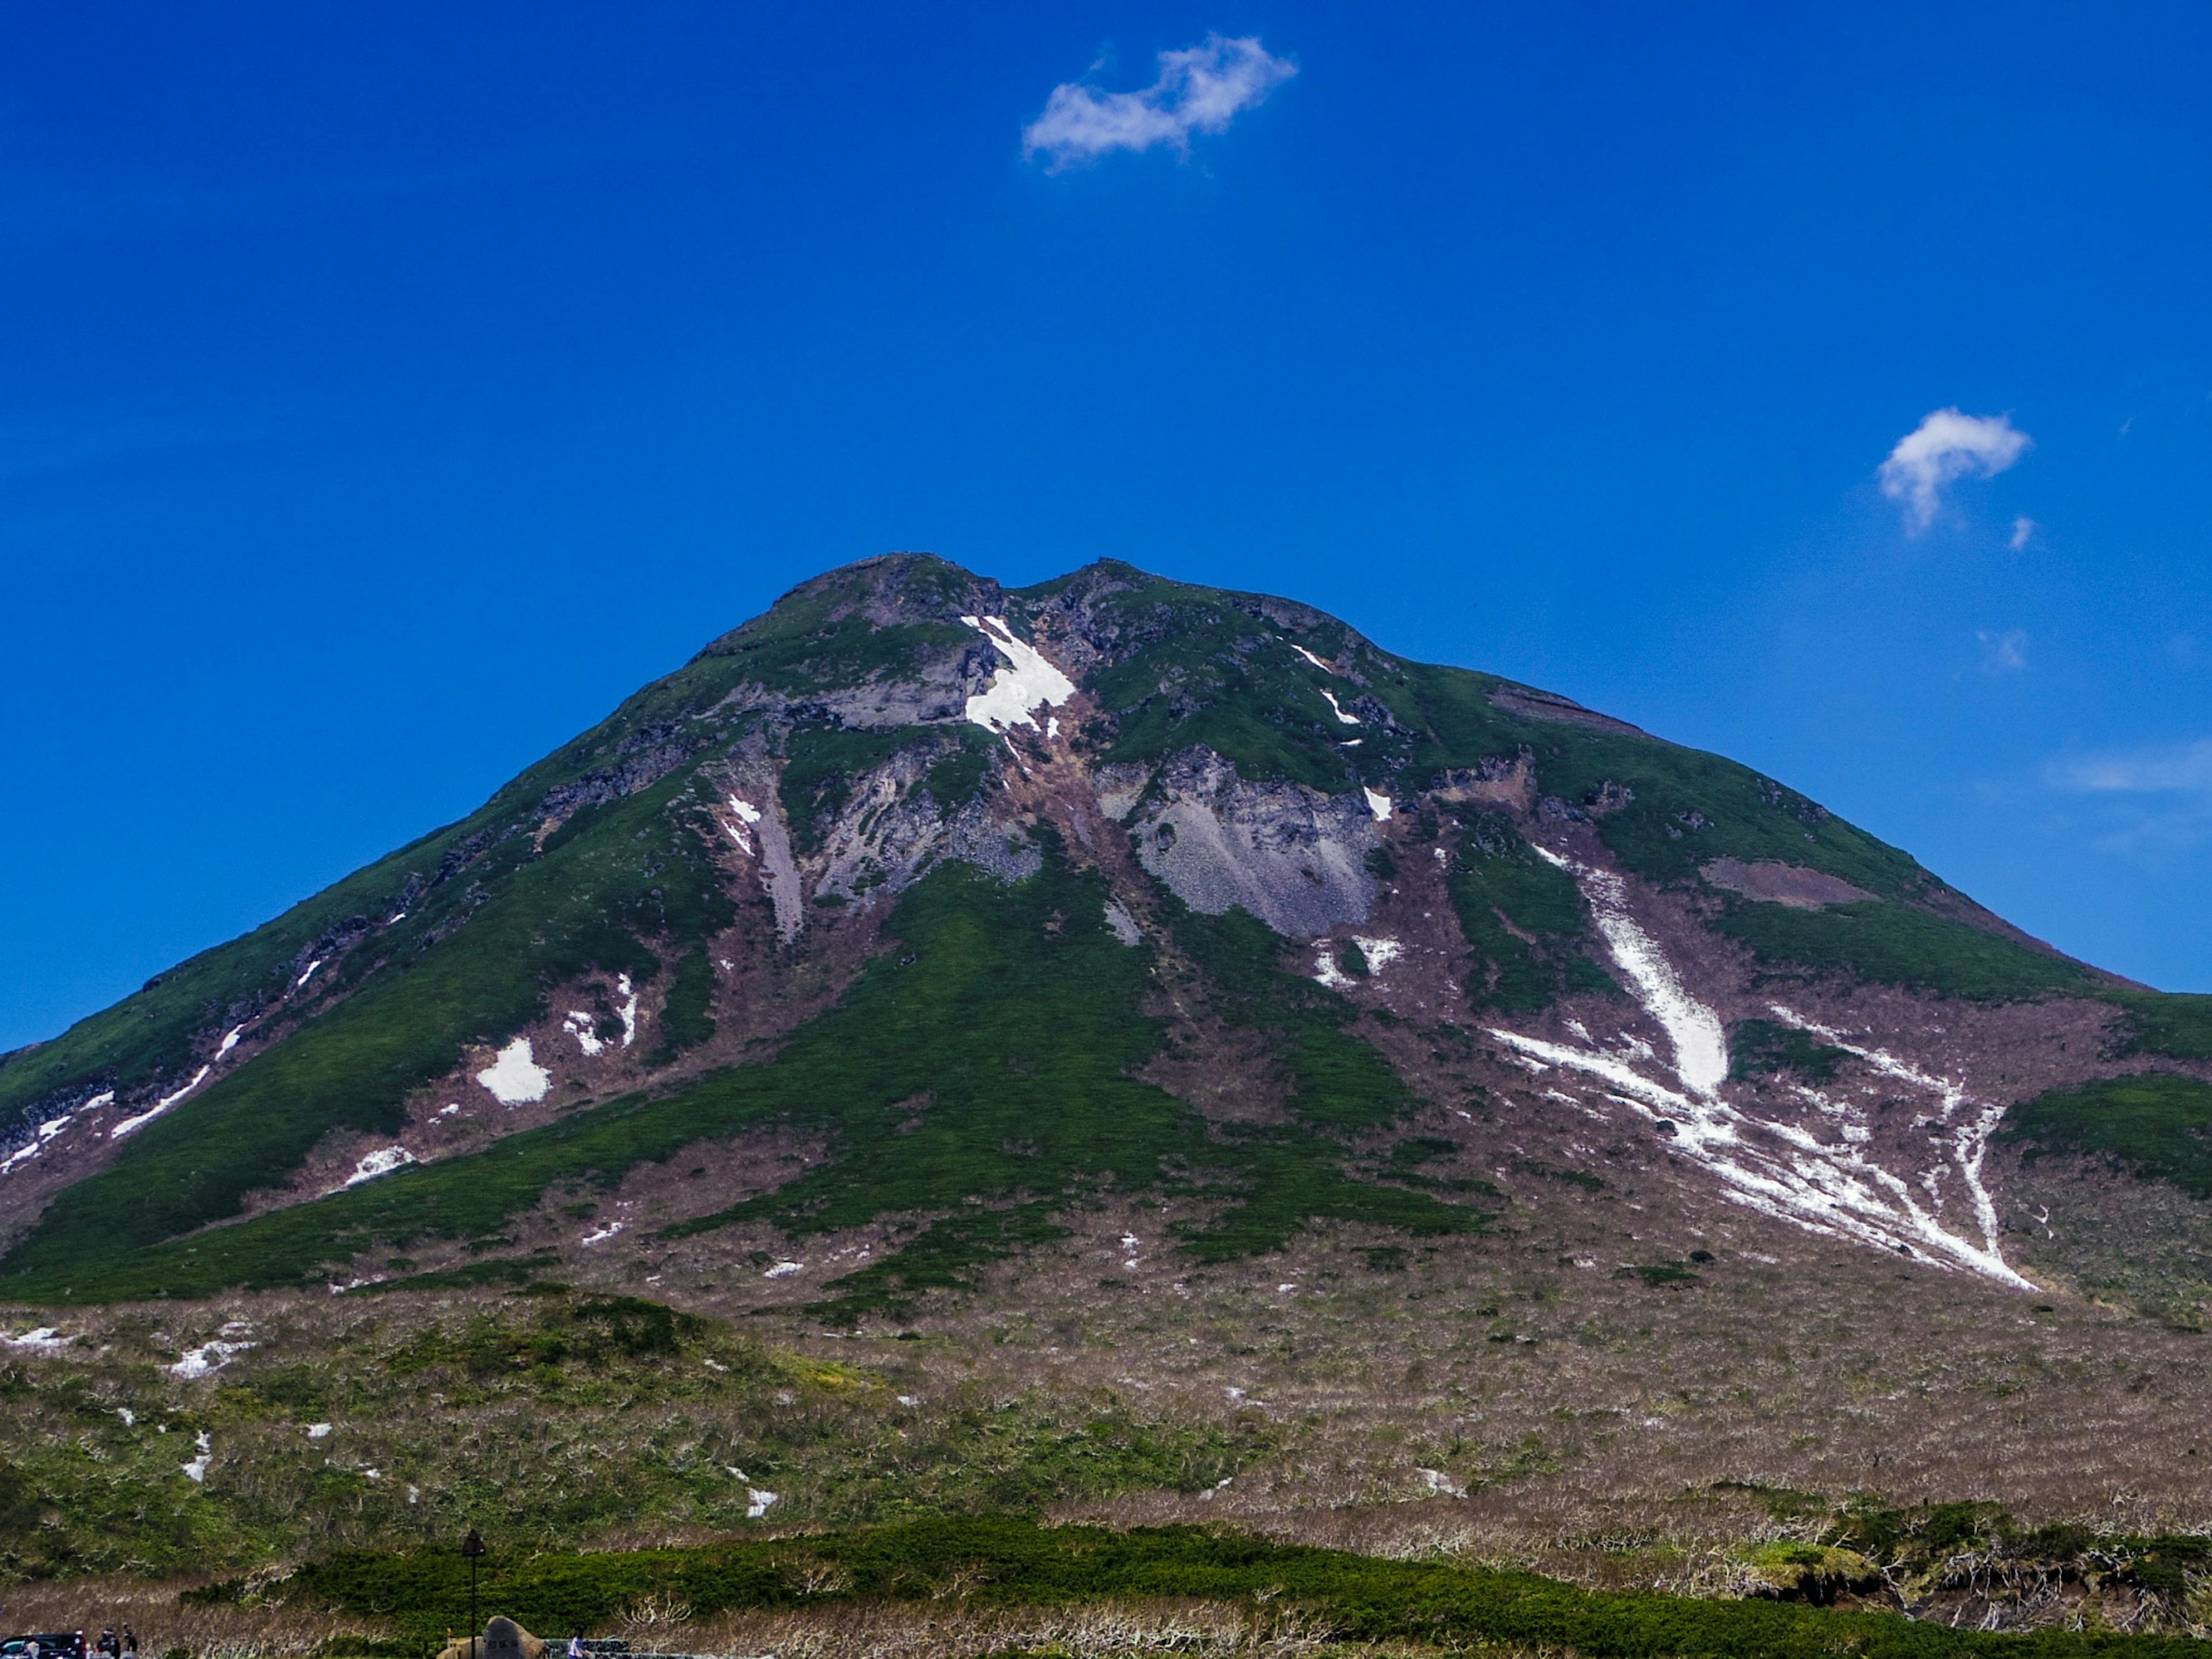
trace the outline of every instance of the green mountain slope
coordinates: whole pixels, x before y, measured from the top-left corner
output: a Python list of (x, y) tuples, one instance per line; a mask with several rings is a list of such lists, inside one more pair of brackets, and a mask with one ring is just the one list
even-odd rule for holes
[[(1556, 842), (1588, 848), (1729, 967), (1729, 996), (1844, 996), (1869, 985), (1985, 1007), (2089, 1001), (2113, 1064), (2200, 1066), (2212, 1052), (2212, 1002), (2136, 991), (2008, 931), (1900, 853), (1760, 775), (1486, 674), (1402, 661), (1303, 605), (1172, 583), (1109, 562), (1029, 590), (1005, 591), (942, 561), (908, 555), (848, 568), (805, 585), (501, 790), (486, 805), (44, 1044), (0, 1061), (0, 1127), (20, 1153), (0, 1183), (0, 1293), (23, 1301), (184, 1296), (348, 1277), (427, 1243), (497, 1252), (571, 1188), (606, 1192), (688, 1148), (777, 1133), (820, 1144), (822, 1158), (780, 1186), (678, 1218), (659, 1237), (769, 1225), (792, 1239), (874, 1226), (884, 1246), (821, 1299), (848, 1316), (974, 1282), (978, 1267), (1060, 1235), (1072, 1211), (1146, 1194), (1182, 1205), (1176, 1244), (1188, 1260), (1278, 1249), (1305, 1224), (1333, 1221), (1433, 1237), (1486, 1225), (1478, 1192), (1425, 1190), (1389, 1150), (1429, 1118), (1487, 1113), (1511, 1073), (1467, 1073), (1465, 1028), (1494, 1017), (1542, 1021), (1641, 995)], [(1152, 818), (1193, 753), (1231, 768), (1210, 823), (1267, 820), (1247, 863), (1328, 842), (1340, 850), (1330, 902), (1370, 909), (1432, 878), (1447, 927), (1457, 1009), (1391, 1003), (1369, 970), (1404, 943), (1310, 945), (1179, 886)], [(575, 1059), (551, 1021), (617, 975), (648, 999), (651, 1030), (618, 1076), (554, 1091), (516, 1133), (320, 1198), (297, 1183), (318, 1157), (419, 1132), (425, 1103), (514, 1039)], [(975, 618), (994, 616), (1077, 689), (999, 732), (969, 719), (967, 705), (1015, 668)], [(1259, 1105), (1224, 1115), (1152, 1079), (1189, 1056), (1241, 1079)], [(805, 984), (811, 1007), (737, 1045), (732, 1019), (764, 1020), (762, 987)]]

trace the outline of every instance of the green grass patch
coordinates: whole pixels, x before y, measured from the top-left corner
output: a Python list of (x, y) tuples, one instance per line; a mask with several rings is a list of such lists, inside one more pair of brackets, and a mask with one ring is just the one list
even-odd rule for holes
[(1772, 902), (1732, 902), (1713, 926), (1747, 945), (1763, 960), (1944, 995), (1990, 1002), (2020, 1000), (2059, 993), (2087, 994), (2092, 988), (2080, 965), (1903, 902), (1877, 899), (1808, 910)]
[[(486, 1577), (485, 1601), (537, 1630), (608, 1629), (650, 1597), (685, 1601), (696, 1615), (849, 1602), (963, 1603), (984, 1609), (1178, 1599), (1284, 1608), (1346, 1644), (1401, 1643), (1576, 1653), (1596, 1659), (2027, 1659), (2106, 1654), (2180, 1658), (2197, 1650), (2187, 1638), (2053, 1632), (1987, 1634), (1888, 1614), (1587, 1589), (1532, 1574), (1422, 1560), (1383, 1560), (1346, 1552), (1286, 1545), (1223, 1529), (1173, 1527), (1116, 1532), (1092, 1527), (1042, 1528), (1018, 1519), (977, 1517), (796, 1538), (589, 1556), (495, 1553)], [(307, 1565), (287, 1583), (287, 1594), (430, 1638), (467, 1619), (468, 1569), (453, 1551), (408, 1554), (341, 1553)]]
[(2105, 1157), (2141, 1177), (2166, 1180), (2197, 1199), (2212, 1199), (2212, 1085), (2192, 1078), (2160, 1073), (2145, 1073), (2100, 1079), (2074, 1090), (2053, 1091), (2008, 1111), (1998, 1138), (2022, 1145), (2029, 1159), (2045, 1152)]
[(2212, 994), (2149, 993), (2114, 990), (2100, 994), (2126, 1011), (2116, 1051), (2121, 1054), (2153, 1054), (2193, 1060), (2212, 1060)]
[(1731, 1081), (1743, 1081), (1787, 1072), (1807, 1083), (1825, 1084), (1834, 1081), (1839, 1064), (1850, 1058), (1848, 1050), (1820, 1042), (1801, 1028), (1755, 1018), (1732, 1024), (1728, 1032)]
[(1547, 1006), (1561, 994), (1617, 991), (1618, 987), (1586, 952), (1592, 943), (1586, 908), (1572, 875), (1539, 859), (1509, 819), (1502, 814), (1469, 811), (1462, 815), (1458, 851), (1448, 874), (1448, 890), (1474, 956), (1467, 988), (1473, 1006), (1529, 1012)]

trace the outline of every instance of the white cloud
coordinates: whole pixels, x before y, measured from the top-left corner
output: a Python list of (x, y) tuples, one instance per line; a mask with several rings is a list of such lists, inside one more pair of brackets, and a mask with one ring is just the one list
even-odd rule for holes
[(2155, 750), (2082, 757), (2051, 764), (2045, 775), (2053, 786), (2073, 792), (2094, 793), (2193, 793), (2212, 797), (2212, 738)]
[(2010, 468), (2033, 443), (2028, 434), (2014, 428), (2008, 416), (1972, 416), (1950, 407), (1929, 413), (1914, 431), (1900, 440), (1878, 471), (1883, 494), (1903, 503), (1907, 528), (1915, 534), (1927, 528), (1939, 510), (1942, 489), (1962, 477), (1989, 477)]
[(2163, 747), (2074, 757), (2050, 763), (2044, 769), (2044, 781), (2051, 789), (2100, 799), (2106, 832), (2094, 837), (2101, 849), (2122, 854), (2157, 856), (2189, 851), (2212, 835), (2212, 738), (2202, 738)]
[(2028, 635), (2023, 630), (2014, 629), (1999, 632), (1985, 630), (1978, 632), (1977, 636), (1984, 650), (1984, 667), (1991, 672), (2015, 672), (2026, 669)]
[(2029, 544), (2038, 527), (2034, 520), (2022, 514), (2014, 519), (2008, 543), (2009, 550), (2021, 551)]
[(1275, 87), (1297, 72), (1295, 64), (1266, 52), (1256, 37), (1230, 39), (1211, 33), (1202, 45), (1158, 54), (1159, 72), (1152, 85), (1135, 92), (1106, 93), (1077, 82), (1054, 87), (1042, 113), (1023, 133), (1025, 157), (1043, 156), (1053, 172), (1121, 149), (1138, 153), (1163, 144), (1183, 153), (1193, 133), (1221, 133), (1237, 114), (1261, 102)]

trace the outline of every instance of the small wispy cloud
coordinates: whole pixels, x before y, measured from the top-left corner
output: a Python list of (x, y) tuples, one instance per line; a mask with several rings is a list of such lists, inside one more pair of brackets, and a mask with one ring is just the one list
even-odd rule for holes
[(2023, 515), (2014, 518), (2008, 545), (2010, 550), (2017, 552), (2027, 548), (2038, 527), (2033, 519)]
[(1962, 477), (1992, 476), (2012, 466), (2033, 443), (2029, 435), (2013, 427), (2009, 416), (1970, 416), (1954, 406), (1930, 412), (1913, 432), (1900, 439), (1876, 475), (1885, 495), (1903, 504), (1907, 529), (1915, 535), (1929, 526), (1941, 506), (1942, 489)]
[(1984, 667), (1994, 672), (2020, 672), (2027, 668), (2028, 636), (2025, 630), (2014, 629), (1999, 632), (1986, 630), (1979, 631), (1977, 636), (1984, 649)]
[(2046, 781), (2071, 792), (2095, 793), (2166, 794), (2198, 793), (2212, 800), (2212, 738), (2158, 749), (2073, 758), (2052, 763), (2046, 770)]
[(1079, 82), (1055, 86), (1041, 115), (1023, 131), (1024, 156), (1044, 159), (1049, 170), (1056, 171), (1120, 150), (1140, 152), (1163, 145), (1186, 154), (1193, 133), (1219, 134), (1240, 112), (1261, 103), (1273, 88), (1297, 73), (1296, 64), (1267, 52), (1257, 37), (1228, 38), (1212, 33), (1199, 46), (1158, 53), (1158, 74), (1152, 85), (1133, 92), (1107, 93)]
[(2043, 775), (2046, 787), (2101, 800), (2100, 811), (2108, 827), (2095, 841), (2104, 850), (2127, 854), (2172, 854), (2195, 848), (2212, 834), (2212, 738), (2158, 747), (2067, 757), (2046, 764)]

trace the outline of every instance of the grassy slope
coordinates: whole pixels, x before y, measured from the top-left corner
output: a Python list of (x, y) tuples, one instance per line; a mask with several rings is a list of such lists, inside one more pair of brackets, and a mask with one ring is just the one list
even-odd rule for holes
[[(1024, 1520), (934, 1520), (872, 1531), (596, 1556), (544, 1556), (501, 1564), (494, 1581), (500, 1607), (538, 1630), (603, 1627), (651, 1594), (686, 1602), (698, 1616), (736, 1608), (787, 1607), (842, 1599), (943, 1601), (948, 1595), (994, 1607), (1185, 1598), (1250, 1605), (1275, 1601), (1350, 1643), (1416, 1642), (1454, 1649), (1470, 1644), (1627, 1659), (1712, 1655), (1735, 1659), (1948, 1659), (1948, 1656), (2181, 1655), (2197, 1650), (2187, 1639), (2060, 1632), (1988, 1636), (1887, 1614), (1587, 1590), (1533, 1575), (1427, 1561), (1382, 1560), (1344, 1552), (1280, 1544), (1224, 1530), (1181, 1527), (1113, 1531), (1085, 1527), (1042, 1528)], [(408, 1555), (343, 1555), (306, 1567), (291, 1583), (295, 1592), (428, 1636), (466, 1613), (467, 1571), (449, 1551)]]
[[(374, 975), (362, 989), (275, 1048), (132, 1136), (107, 1169), (65, 1190), (4, 1264), (9, 1273), (95, 1271), (97, 1264), (236, 1214), (248, 1192), (280, 1183), (332, 1129), (396, 1133), (406, 1094), (458, 1066), (468, 1044), (494, 1042), (544, 1013), (544, 989), (593, 968), (649, 978), (659, 965), (639, 933), (692, 942), (729, 920), (729, 907), (696, 839), (667, 810), (684, 780), (678, 774), (648, 791), (600, 809), (593, 833), (577, 833), (489, 884), (492, 895), (458, 931), (404, 971)], [(397, 954), (417, 941), (410, 927), (388, 945)]]
[(2097, 1080), (2078, 1089), (2051, 1091), (2008, 1112), (2001, 1138), (2024, 1144), (2031, 1158), (2042, 1151), (2106, 1157), (2142, 1176), (2167, 1180), (2197, 1199), (2212, 1199), (2212, 1085), (2193, 1078), (2146, 1073)]
[[(1309, 1216), (1340, 1216), (1436, 1234), (1479, 1225), (1474, 1213), (1406, 1189), (1355, 1182), (1340, 1170), (1340, 1146), (1302, 1129), (1217, 1140), (1195, 1111), (1127, 1073), (1158, 1046), (1158, 1025), (1139, 1013), (1148, 958), (1115, 939), (1102, 920), (1105, 890), (1097, 876), (1072, 872), (1055, 854), (1032, 880), (1006, 888), (961, 865), (945, 866), (906, 894), (884, 926), (897, 947), (871, 963), (841, 1006), (800, 1030), (772, 1064), (731, 1068), (663, 1101), (629, 1097), (507, 1138), (482, 1152), (404, 1171), (349, 1192), (143, 1249), (109, 1249), (82, 1223), (64, 1237), (36, 1235), (0, 1288), (15, 1299), (99, 1300), (297, 1282), (368, 1249), (425, 1237), (495, 1238), (556, 1182), (612, 1182), (640, 1163), (668, 1158), (686, 1145), (775, 1121), (817, 1126), (830, 1135), (831, 1163), (790, 1186), (694, 1225), (759, 1218), (804, 1235), (896, 1214), (939, 1215), (900, 1251), (843, 1283), (845, 1310), (884, 1305), (913, 1289), (957, 1282), (977, 1263), (1055, 1231), (1054, 1213), (1104, 1188), (1180, 1187), (1215, 1194), (1226, 1213), (1186, 1241), (1200, 1254), (1269, 1249)], [(1402, 1104), (1402, 1088), (1372, 1050), (1318, 1019), (1297, 1053), (1300, 1113), (1331, 1128), (1379, 1121)]]

